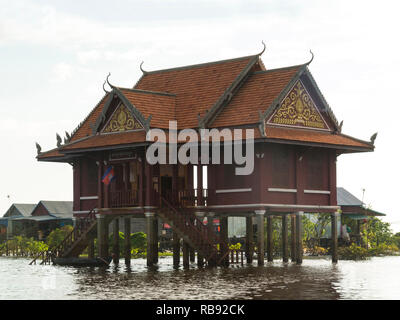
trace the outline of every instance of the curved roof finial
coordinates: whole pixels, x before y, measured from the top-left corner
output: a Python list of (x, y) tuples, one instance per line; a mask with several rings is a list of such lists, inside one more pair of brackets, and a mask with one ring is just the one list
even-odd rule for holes
[(144, 63), (144, 61), (142, 61), (140, 65), (140, 70), (141, 70), (143, 74), (147, 74), (148, 72), (144, 70), (142, 66)]
[(266, 48), (266, 43), (265, 45), (264, 41), (262, 41), (263, 46), (263, 50), (258, 54), (260, 56), (265, 52)]
[(314, 55), (312, 51), (310, 49), (310, 52), (312, 56), (310, 60), (306, 63), (304, 64), (308, 66), (313, 60), (314, 59)]
[(105, 89), (106, 79), (103, 84), (103, 91), (107, 94), (110, 92)]
[(114, 89), (114, 86), (108, 81), (110, 80), (108, 80), (111, 74), (112, 73), (109, 73), (106, 79), (107, 84), (113, 89)]

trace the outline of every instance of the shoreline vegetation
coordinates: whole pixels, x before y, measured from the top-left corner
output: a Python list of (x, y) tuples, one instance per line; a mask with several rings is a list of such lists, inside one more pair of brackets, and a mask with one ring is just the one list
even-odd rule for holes
[[(375, 217), (365, 222), (359, 236), (359, 246), (354, 242), (342, 242), (338, 249), (338, 254), (339, 260), (365, 260), (371, 257), (382, 256), (400, 255), (400, 233), (393, 234), (390, 228), (390, 224), (382, 221)], [(66, 235), (72, 231), (72, 226), (65, 226), (51, 232), (45, 241), (39, 241), (21, 236), (15, 236), (11, 239), (4, 241), (0, 244), (0, 256), (26, 257), (31, 258), (56, 246), (62, 242)], [(314, 222), (305, 216), (303, 216), (303, 244), (304, 258), (316, 258), (330, 255), (330, 249), (329, 244), (321, 247), (321, 241), (326, 231), (325, 227), (329, 224), (329, 216), (319, 215), (318, 220)], [(131, 259), (146, 258), (146, 253), (147, 243), (146, 234), (142, 232), (131, 233)], [(275, 219), (273, 227), (273, 256), (278, 259), (281, 255), (281, 248), (282, 244), (281, 233), (281, 220)], [(125, 248), (124, 233), (119, 232), (119, 243), (120, 257), (124, 256)], [(237, 238), (231, 239), (230, 249), (241, 250), (243, 246)], [(171, 250), (159, 250), (159, 257), (168, 256), (174, 255)], [(112, 248), (113, 236), (109, 235), (109, 247)], [(87, 249), (79, 256), (87, 258)], [(352, 221), (343, 221), (351, 228), (352, 227)], [(97, 239), (95, 239), (95, 256), (97, 253)]]

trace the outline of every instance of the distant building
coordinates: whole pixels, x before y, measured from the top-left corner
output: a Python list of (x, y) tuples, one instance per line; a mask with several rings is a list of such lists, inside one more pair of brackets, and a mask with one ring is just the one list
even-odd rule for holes
[(46, 201), (42, 200), (37, 204), (14, 204), (11, 206), (0, 220), (0, 225), (5, 226), (6, 228), (6, 238), (9, 239), (16, 235), (21, 235), (41, 240), (47, 237), (50, 232), (56, 228), (66, 225), (73, 225), (72, 201)]

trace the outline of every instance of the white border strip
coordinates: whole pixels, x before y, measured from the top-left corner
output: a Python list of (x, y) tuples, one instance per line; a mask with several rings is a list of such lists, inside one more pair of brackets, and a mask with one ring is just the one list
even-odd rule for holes
[(79, 198), (81, 199), (79, 200), (97, 200), (98, 198), (98, 196), (84, 196)]
[(73, 214), (85, 214), (91, 212), (88, 210), (84, 210), (86, 211), (73, 211)]
[(304, 190), (304, 193), (313, 194), (331, 194), (331, 192), (330, 191), (320, 190)]
[(215, 193), (228, 193), (245, 192), (251, 192), (252, 190), (252, 188), (243, 188), (241, 189), (224, 189), (216, 190)]
[(293, 193), (297, 193), (297, 189), (293, 189), (279, 188), (268, 188), (268, 191), (273, 192), (284, 192)]

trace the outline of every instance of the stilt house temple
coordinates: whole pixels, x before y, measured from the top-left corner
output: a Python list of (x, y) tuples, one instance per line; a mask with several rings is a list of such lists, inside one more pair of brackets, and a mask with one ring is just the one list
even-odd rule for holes
[[(108, 258), (112, 252), (118, 255), (118, 240), (108, 249), (108, 226), (111, 222), (117, 235), (121, 219), (126, 227), (125, 234), (130, 234), (130, 219), (145, 218), (147, 227), (147, 262), (149, 266), (158, 262), (158, 219), (172, 227), (174, 236), (174, 264), (179, 265), (180, 240), (182, 240), (183, 266), (188, 267), (190, 252), (196, 250), (199, 266), (227, 265), (229, 261), (227, 222), (229, 216), (246, 217), (246, 258), (249, 263), (255, 254), (259, 265), (263, 265), (266, 252), (268, 261), (272, 261), (272, 219), (282, 219), (283, 260), (296, 262), (301, 264), (303, 251), (301, 239), (302, 231), (301, 216), (305, 213), (330, 213), (332, 217), (332, 260), (337, 261), (337, 220), (340, 215), (340, 208), (337, 204), (336, 179), (336, 159), (340, 154), (373, 151), (376, 134), (368, 142), (342, 134), (342, 128), (318, 87), (308, 68), (310, 61), (304, 64), (275, 69), (267, 69), (260, 58), (260, 54), (226, 60), (155, 71), (143, 71), (142, 76), (132, 88), (117, 87), (108, 81), (109, 91), (103, 87), (105, 94), (76, 129), (62, 140), (57, 133), (57, 148), (46, 152), (37, 144), (39, 161), (70, 163), (73, 167), (73, 207), (78, 235), (56, 253), (62, 257), (77, 257), (87, 245), (91, 256), (94, 251), (93, 238), (97, 237), (99, 258)], [(200, 142), (200, 129), (235, 129), (244, 134), (220, 138), (221, 163), (202, 162), (151, 164), (145, 154), (153, 144), (145, 135), (153, 129), (161, 129), (166, 132), (166, 141), (158, 140), (159, 145), (170, 141), (170, 121), (176, 121), (176, 133), (181, 133), (183, 129), (192, 129)], [(243, 167), (224, 147), (242, 145), (244, 151), (253, 153), (254, 167), (251, 174), (237, 174), (235, 169)], [(249, 139), (245, 132), (253, 128), (254, 151), (246, 143)], [(178, 135), (178, 149), (194, 141)], [(214, 232), (212, 221), (218, 217), (220, 223), (220, 233)], [(130, 264), (130, 246), (128, 236), (126, 242), (126, 262)], [(199, 143), (197, 160), (202, 155)], [(172, 148), (168, 143), (167, 154)], [(207, 185), (202, 184), (207, 176)]]

